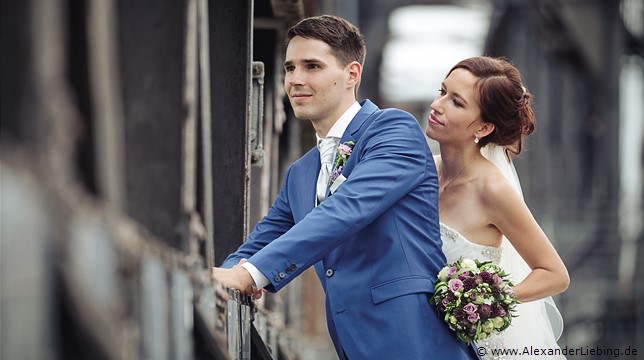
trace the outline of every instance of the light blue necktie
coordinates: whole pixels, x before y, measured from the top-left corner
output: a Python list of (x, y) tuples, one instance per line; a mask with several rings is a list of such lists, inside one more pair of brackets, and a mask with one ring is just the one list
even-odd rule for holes
[(319, 204), (326, 198), (326, 191), (333, 165), (333, 156), (336, 150), (337, 142), (335, 137), (331, 137), (320, 140), (318, 147), (320, 153), (321, 167), (317, 182), (316, 191), (318, 202)]

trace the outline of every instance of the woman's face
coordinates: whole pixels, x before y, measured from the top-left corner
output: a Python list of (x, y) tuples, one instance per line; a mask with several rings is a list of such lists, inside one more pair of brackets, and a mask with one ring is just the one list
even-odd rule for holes
[(457, 68), (451, 72), (442, 84), (438, 94), (431, 105), (431, 109), (426, 130), (426, 135), (442, 144), (449, 142), (473, 141), (475, 137), (476, 128), (475, 124), (480, 118), (480, 108), (478, 102), (478, 97), (475, 86), (478, 78), (468, 71), (460, 68)]

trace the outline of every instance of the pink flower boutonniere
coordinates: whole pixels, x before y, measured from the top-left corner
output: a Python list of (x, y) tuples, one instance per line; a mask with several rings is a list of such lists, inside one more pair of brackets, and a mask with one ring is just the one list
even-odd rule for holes
[(330, 176), (330, 180), (329, 185), (333, 184), (337, 178), (341, 175), (343, 168), (352, 152), (352, 150), (355, 144), (353, 141), (349, 141), (339, 145), (337, 149), (337, 153), (334, 164), (334, 169)]

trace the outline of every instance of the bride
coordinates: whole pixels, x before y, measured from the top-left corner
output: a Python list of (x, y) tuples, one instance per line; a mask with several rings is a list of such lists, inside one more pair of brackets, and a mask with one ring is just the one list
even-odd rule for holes
[(477, 342), (478, 353), (485, 359), (522, 358), (515, 355), (496, 356), (492, 351), (517, 349), (519, 354), (532, 355), (554, 352), (562, 354), (556, 342), (563, 328), (561, 318), (550, 296), (564, 291), (570, 285), (566, 267), (524, 202), (518, 180), (509, 153), (518, 154), (521, 150), (522, 138), (534, 131), (534, 115), (530, 104), (531, 94), (523, 87), (520, 72), (505, 60), (488, 57), (476, 57), (461, 61), (450, 70), (431, 106), (426, 135), (440, 144), (440, 155), (435, 157), (439, 179), (439, 214), (444, 253), (449, 264), (463, 257), (495, 262), (508, 272), (515, 285), (514, 290), (522, 304), (517, 307), (518, 317), (514, 318), (511, 326), (501, 333)]

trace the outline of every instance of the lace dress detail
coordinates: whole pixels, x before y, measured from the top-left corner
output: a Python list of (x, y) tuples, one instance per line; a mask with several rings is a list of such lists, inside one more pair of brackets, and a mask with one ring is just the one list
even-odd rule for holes
[[(473, 243), (465, 238), (457, 231), (440, 222), (440, 232), (442, 241), (445, 243), (448, 240), (454, 243), (460, 242), (467, 247), (481, 255), (479, 256), (474, 256), (475, 259), (489, 261), (499, 264), (502, 256), (502, 248), (500, 247), (482, 245)], [(470, 257), (473, 255), (466, 252), (461, 254), (464, 257)], [(448, 263), (450, 263), (458, 259), (458, 258), (452, 260), (448, 259)], [(444, 243), (443, 248), (445, 251), (446, 246)]]

